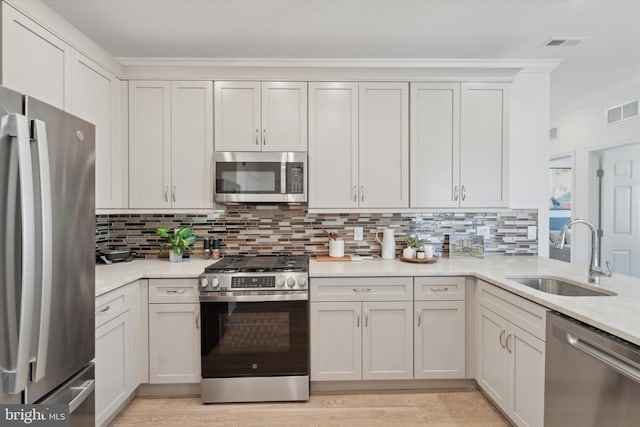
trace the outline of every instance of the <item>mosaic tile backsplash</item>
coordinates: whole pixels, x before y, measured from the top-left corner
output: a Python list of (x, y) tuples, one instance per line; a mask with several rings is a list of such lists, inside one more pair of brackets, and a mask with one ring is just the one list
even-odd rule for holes
[[(140, 258), (163, 258), (168, 256), (167, 250), (160, 251), (162, 239), (154, 233), (158, 226), (181, 227), (190, 226), (199, 237), (190, 256), (203, 257), (202, 240), (203, 235), (216, 236), (221, 240), (221, 254), (226, 255), (262, 254), (313, 255), (328, 255), (328, 240), (323, 234), (323, 230), (332, 231), (345, 240), (345, 254), (380, 255), (381, 248), (375, 237), (376, 231), (394, 226), (398, 255), (406, 245), (405, 240), (412, 233), (437, 245), (443, 244), (444, 253), (448, 251), (448, 236), (460, 233), (475, 235), (478, 226), (489, 227), (489, 238), (485, 240), (485, 255), (537, 255), (538, 247), (536, 239), (527, 239), (527, 226), (537, 226), (537, 210), (513, 210), (501, 212), (475, 213), (308, 213), (306, 205), (273, 205), (247, 204), (227, 206), (226, 214), (217, 219), (207, 219), (207, 215), (197, 214), (136, 214), (98, 215), (96, 219), (96, 251), (111, 248), (127, 248), (137, 252)], [(353, 229), (358, 226), (364, 228), (364, 241), (353, 241)]]

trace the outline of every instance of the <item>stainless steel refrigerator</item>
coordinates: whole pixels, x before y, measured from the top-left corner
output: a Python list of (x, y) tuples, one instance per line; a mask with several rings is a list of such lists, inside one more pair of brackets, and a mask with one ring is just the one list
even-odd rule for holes
[(92, 124), (35, 99), (0, 86), (0, 404), (69, 404), (72, 426), (94, 425), (94, 373), (95, 249), (95, 129)]

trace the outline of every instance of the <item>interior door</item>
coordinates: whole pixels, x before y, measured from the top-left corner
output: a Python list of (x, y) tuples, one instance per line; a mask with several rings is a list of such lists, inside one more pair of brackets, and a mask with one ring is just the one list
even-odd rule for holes
[(604, 175), (602, 183), (602, 227), (603, 231), (602, 246), (602, 259), (611, 261), (613, 271), (622, 274), (640, 277), (640, 215), (638, 202), (640, 195), (640, 145), (637, 149), (621, 150), (608, 150), (603, 153), (603, 163)]

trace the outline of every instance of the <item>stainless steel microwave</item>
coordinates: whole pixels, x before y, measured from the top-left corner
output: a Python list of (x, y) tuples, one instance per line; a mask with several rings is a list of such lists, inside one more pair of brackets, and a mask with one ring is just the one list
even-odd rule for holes
[(303, 152), (217, 152), (214, 157), (215, 161), (214, 169), (215, 181), (214, 198), (216, 202), (224, 203), (237, 202), (307, 202), (307, 154)]

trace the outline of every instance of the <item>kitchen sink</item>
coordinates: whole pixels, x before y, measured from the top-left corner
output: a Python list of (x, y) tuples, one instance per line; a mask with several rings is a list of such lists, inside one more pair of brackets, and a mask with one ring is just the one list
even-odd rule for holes
[(529, 287), (546, 293), (563, 296), (613, 296), (618, 295), (614, 292), (584, 284), (569, 281), (565, 279), (549, 276), (513, 276), (507, 278)]

